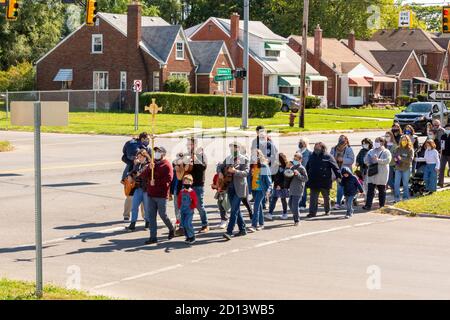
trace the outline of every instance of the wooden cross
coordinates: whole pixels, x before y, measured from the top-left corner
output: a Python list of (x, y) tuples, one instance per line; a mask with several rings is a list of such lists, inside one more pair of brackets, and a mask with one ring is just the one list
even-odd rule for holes
[(156, 99), (153, 98), (151, 104), (147, 106), (145, 106), (145, 111), (148, 111), (151, 115), (151, 124), (152, 128), (151, 143), (151, 159), (153, 167), (152, 166), (151, 177), (151, 185), (153, 186), (155, 185), (154, 174), (154, 157), (155, 137), (155, 122), (156, 116), (158, 112), (162, 111), (162, 107), (159, 107), (156, 103)]

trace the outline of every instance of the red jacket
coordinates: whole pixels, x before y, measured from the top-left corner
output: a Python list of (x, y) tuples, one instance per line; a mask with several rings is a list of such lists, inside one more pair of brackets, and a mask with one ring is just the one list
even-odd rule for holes
[(155, 184), (152, 187), (151, 182), (151, 170), (149, 166), (143, 173), (141, 177), (147, 181), (147, 192), (149, 196), (156, 198), (163, 198), (168, 199), (170, 191), (170, 185), (173, 178), (173, 168), (171, 163), (166, 159), (158, 162), (155, 162), (154, 175)]
[(182, 189), (181, 192), (179, 192), (177, 200), (178, 208), (181, 208), (181, 205), (183, 194), (188, 193), (191, 199), (191, 203), (190, 207), (191, 209), (195, 209), (197, 207), (198, 201), (197, 195), (193, 189), (188, 190), (184, 189)]

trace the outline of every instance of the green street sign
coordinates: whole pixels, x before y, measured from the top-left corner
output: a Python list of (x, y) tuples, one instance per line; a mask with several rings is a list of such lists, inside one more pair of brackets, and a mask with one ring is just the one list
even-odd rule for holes
[(232, 70), (229, 68), (218, 68), (217, 71), (217, 75), (230, 75), (232, 74)]
[(234, 78), (232, 75), (218, 75), (214, 77), (214, 81), (217, 82), (231, 81), (235, 79)]

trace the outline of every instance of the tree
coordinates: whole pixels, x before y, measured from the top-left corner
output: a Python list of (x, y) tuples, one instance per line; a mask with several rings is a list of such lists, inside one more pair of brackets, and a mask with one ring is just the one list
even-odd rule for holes
[[(121, 14), (125, 14), (127, 11), (127, 7), (130, 1), (126, 0), (98, 0), (98, 7), (99, 11), (104, 12)], [(142, 14), (145, 16), (159, 16), (159, 9), (155, 6), (149, 5), (145, 2), (141, 2), (142, 6)]]

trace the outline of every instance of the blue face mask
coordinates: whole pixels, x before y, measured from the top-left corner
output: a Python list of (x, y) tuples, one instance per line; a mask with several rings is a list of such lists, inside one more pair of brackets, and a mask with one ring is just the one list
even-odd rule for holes
[(292, 162), (294, 166), (295, 166), (299, 165), (299, 161), (297, 160), (293, 160)]
[(407, 135), (411, 135), (413, 133), (410, 131), (405, 131), (406, 136)]

